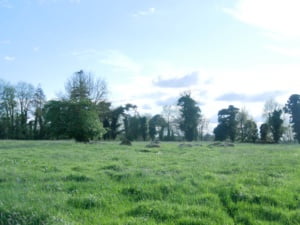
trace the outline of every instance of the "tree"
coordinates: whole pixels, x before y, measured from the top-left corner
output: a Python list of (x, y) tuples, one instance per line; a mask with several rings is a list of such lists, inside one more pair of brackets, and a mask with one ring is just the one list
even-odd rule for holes
[(204, 138), (204, 132), (206, 129), (206, 133), (208, 131), (209, 121), (208, 119), (203, 117), (203, 118), (200, 119), (199, 128), (199, 133), (198, 131), (200, 139), (202, 142)]
[(34, 138), (39, 139), (41, 139), (45, 137), (45, 129), (44, 124), (45, 126), (44, 111), (44, 106), (46, 102), (46, 97), (44, 93), (42, 88), (39, 86), (38, 86), (35, 91), (33, 99), (34, 114), (33, 131)]
[(87, 142), (94, 139), (99, 139), (104, 135), (105, 131), (101, 122), (100, 121), (94, 104), (88, 100), (84, 101), (76, 102), (68, 102), (68, 114), (69, 120), (67, 132), (70, 138), (74, 138), (76, 141), (83, 142)]
[(161, 140), (163, 139), (163, 135), (164, 129), (167, 125), (166, 121), (165, 120), (160, 114), (156, 114), (156, 115), (152, 117), (149, 121), (149, 135), (152, 141), (154, 140), (157, 134), (159, 134), (160, 141)]
[(260, 136), (261, 140), (263, 143), (267, 143), (268, 141), (269, 125), (267, 123), (263, 123), (262, 125), (261, 123), (260, 130)]
[(9, 84), (5, 84), (2, 89), (1, 102), (1, 109), (3, 116), (4, 127), (6, 128), (5, 137), (6, 138), (15, 138), (15, 120), (17, 112), (16, 107), (17, 107), (16, 96), (16, 91), (15, 87)]
[(140, 125), (139, 129), (139, 133), (141, 136), (144, 142), (145, 140), (146, 142), (147, 136), (147, 117), (145, 116), (139, 118)]
[(103, 79), (99, 79), (101, 78), (96, 79), (89, 73), (84, 72), (86, 71), (81, 70), (77, 72), (76, 72), (70, 77), (65, 86), (65, 87), (67, 94), (67, 98), (73, 101), (80, 101), (88, 99), (89, 100), (93, 103), (96, 104), (104, 100), (107, 94), (107, 87), (106, 83)]
[(273, 111), (281, 109), (281, 107), (279, 103), (277, 102), (272, 98), (268, 100), (267, 100), (264, 105), (263, 118), (265, 118), (266, 121), (268, 121), (269, 116)]
[(19, 138), (23, 138), (22, 139), (27, 137), (27, 128), (28, 112), (30, 111), (33, 101), (34, 93), (34, 89), (33, 85), (23, 82), (19, 82), (16, 86), (16, 98), (18, 102), (19, 110), (20, 114), (19, 119), (20, 117), (20, 127), (16, 127), (19, 129), (20, 129)]
[(197, 102), (193, 99), (191, 97), (191, 93), (187, 92), (184, 92), (178, 100), (177, 104), (180, 108), (181, 118), (179, 125), (180, 128), (183, 132), (186, 140), (188, 141), (192, 141), (197, 139), (198, 135), (198, 129), (197, 129), (201, 115), (201, 111), (199, 107), (197, 106)]
[(257, 125), (254, 120), (248, 119), (245, 123), (243, 129), (244, 127), (244, 137), (243, 142), (250, 142), (255, 143), (258, 138), (258, 132)]
[(271, 132), (273, 137), (273, 141), (276, 143), (278, 143), (283, 134), (283, 119), (281, 119), (282, 114), (282, 110), (275, 110), (270, 114), (268, 122), (269, 126)]
[(45, 112), (46, 123), (50, 132), (51, 136), (57, 138), (73, 138), (77, 141), (82, 142), (88, 142), (89, 140), (96, 139), (100, 138), (105, 133), (105, 129), (103, 128), (102, 124), (99, 119), (97, 111), (94, 104), (87, 100), (78, 102), (68, 101), (63, 101), (52, 101), (48, 102), (45, 106)]
[(284, 108), (284, 110), (285, 112), (290, 114), (290, 121), (292, 125), (293, 130), (295, 134), (295, 138), (300, 144), (300, 95), (296, 94), (294, 94), (290, 96), (290, 97)]
[(236, 118), (237, 122), (237, 130), (239, 139), (241, 142), (245, 142), (246, 134), (245, 126), (249, 118), (249, 114), (245, 108), (242, 108), (237, 114)]
[(219, 141), (223, 141), (227, 139), (228, 137), (233, 142), (235, 141), (237, 133), (237, 125), (238, 123), (236, 119), (236, 115), (238, 114), (239, 110), (240, 109), (233, 107), (235, 106), (230, 105), (227, 109), (223, 109), (218, 112), (218, 122), (219, 122), (218, 126), (214, 129), (215, 139)]

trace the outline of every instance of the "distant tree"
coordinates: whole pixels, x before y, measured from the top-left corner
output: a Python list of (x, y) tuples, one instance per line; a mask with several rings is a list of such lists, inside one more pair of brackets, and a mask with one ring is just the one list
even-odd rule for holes
[(268, 100), (267, 100), (264, 105), (263, 115), (263, 119), (264, 117), (267, 122), (269, 117), (273, 112), (273, 111), (278, 110), (282, 108), (281, 105), (272, 98)]
[(162, 140), (163, 133), (164, 129), (167, 125), (167, 124), (164, 118), (159, 114), (158, 114), (154, 116), (149, 120), (149, 135), (152, 141), (153, 140), (154, 140), (156, 135), (159, 134), (160, 140)]
[(282, 110), (275, 110), (270, 114), (268, 122), (269, 126), (271, 132), (273, 137), (273, 141), (276, 143), (278, 143), (283, 134), (283, 119), (281, 118), (282, 114)]
[(33, 132), (34, 138), (39, 139), (45, 138), (45, 124), (44, 111), (44, 107), (46, 103), (46, 97), (42, 88), (40, 87), (42, 86), (38, 86), (35, 91), (33, 99), (34, 115), (33, 128)]
[(261, 123), (260, 130), (260, 138), (263, 143), (267, 143), (268, 141), (269, 126), (268, 123), (263, 123), (262, 125)]
[(67, 132), (70, 138), (74, 138), (77, 142), (87, 142), (94, 139), (100, 139), (104, 135), (105, 131), (101, 122), (100, 121), (94, 104), (87, 100), (86, 101), (74, 102), (68, 102), (68, 114), (69, 120)]
[(243, 142), (250, 142), (255, 143), (258, 138), (258, 132), (257, 125), (254, 120), (248, 119), (245, 123), (243, 128), (244, 130), (244, 137)]
[(16, 128), (20, 130), (20, 132), (18, 138), (22, 138), (23, 139), (27, 137), (27, 128), (28, 114), (31, 109), (33, 101), (34, 93), (34, 88), (31, 84), (23, 82), (19, 82), (16, 86), (16, 98), (18, 103), (20, 115), (19, 117), (20, 125)]
[(93, 103), (96, 104), (104, 100), (107, 94), (107, 87), (106, 83), (103, 79), (97, 78), (99, 79), (95, 79), (92, 74), (86, 72), (82, 70), (79, 71), (74, 73), (68, 80), (65, 86), (65, 87), (67, 94), (67, 98), (73, 101), (76, 101), (89, 100)]
[(140, 128), (139, 133), (140, 134), (144, 142), (145, 140), (146, 142), (147, 136), (147, 128), (148, 130), (147, 121), (147, 117), (144, 116), (139, 118), (140, 125), (139, 130)]
[(69, 138), (68, 129), (70, 117), (68, 116), (69, 110), (69, 102), (65, 100), (60, 101), (56, 100), (51, 100), (46, 103), (44, 107), (45, 113), (45, 125), (48, 133), (48, 137), (57, 139), (64, 138)]
[(102, 124), (99, 119), (98, 114), (95, 108), (95, 105), (88, 100), (84, 101), (75, 102), (71, 101), (52, 101), (48, 102), (45, 106), (45, 112), (46, 123), (50, 132), (53, 137), (60, 138), (73, 138), (77, 141), (82, 142), (88, 142), (89, 140), (96, 139), (100, 138), (105, 133), (105, 129), (103, 128)]
[(295, 138), (300, 144), (300, 95), (296, 94), (294, 94), (290, 96), (287, 103), (284, 108), (285, 112), (290, 114), (290, 121), (292, 125), (293, 130), (295, 134)]
[(218, 141), (225, 141), (228, 137), (228, 126), (224, 123), (219, 123), (216, 128), (215, 128), (213, 132), (215, 136), (215, 140)]
[(182, 131), (184, 134), (185, 139), (188, 141), (192, 141), (197, 139), (198, 135), (198, 129), (197, 129), (201, 115), (201, 111), (197, 104), (195, 100), (191, 98), (191, 93), (187, 92), (184, 92), (178, 100), (177, 104), (180, 108), (181, 118), (179, 126)]
[(218, 126), (214, 129), (215, 139), (221, 141), (223, 141), (227, 139), (228, 137), (233, 142), (235, 141), (237, 134), (237, 127), (238, 123), (236, 119), (236, 117), (239, 111), (239, 109), (231, 105), (226, 109), (223, 109), (218, 112), (218, 122), (219, 122)]
[(236, 117), (237, 123), (237, 127), (238, 137), (241, 142), (245, 142), (246, 136), (246, 124), (249, 119), (249, 115), (248, 111), (244, 108), (243, 108), (237, 113)]
[(209, 130), (208, 129), (209, 124), (209, 120), (206, 118), (202, 117), (200, 120), (199, 127), (198, 125), (199, 130), (198, 134), (199, 133), (200, 140), (203, 141), (204, 139), (205, 131)]
[(15, 138), (15, 120), (17, 116), (17, 106), (16, 95), (16, 91), (15, 87), (9, 84), (5, 84), (2, 88), (1, 101), (1, 109), (3, 117), (2, 116), (2, 121), (4, 125), (6, 131), (5, 132), (5, 138)]

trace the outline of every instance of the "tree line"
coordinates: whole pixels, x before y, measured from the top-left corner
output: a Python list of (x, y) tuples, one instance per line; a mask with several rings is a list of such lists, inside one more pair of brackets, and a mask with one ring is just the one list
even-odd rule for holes
[[(40, 86), (36, 87), (26, 82), (22, 82), (12, 85), (4, 81), (0, 81), (0, 139), (74, 139), (81, 142), (87, 142), (91, 140), (114, 140), (118, 139), (139, 140), (153, 140), (157, 139), (165, 141), (185, 140), (189, 141), (214, 139), (218, 141), (261, 142), (266, 142), (278, 143), (282, 138), (284, 133), (290, 132), (290, 136), (299, 142), (300, 138), (300, 95), (292, 95), (285, 106), (281, 107), (272, 102), (265, 106), (265, 122), (261, 125), (259, 131), (257, 124), (249, 115), (245, 109), (240, 110), (232, 105), (225, 109), (221, 109), (218, 113), (218, 126), (213, 130), (214, 136), (208, 134), (208, 120), (201, 114), (201, 110), (197, 103), (191, 96), (190, 92), (183, 92), (178, 99), (176, 105), (170, 105), (164, 106), (162, 113), (154, 115), (140, 115), (136, 106), (130, 103), (115, 107), (107, 99), (108, 92), (106, 82), (102, 79), (96, 78), (91, 74), (81, 70), (73, 74), (66, 82), (64, 95), (57, 99), (47, 101), (43, 90)], [(289, 124), (284, 124), (283, 116), (286, 112), (290, 117)]]

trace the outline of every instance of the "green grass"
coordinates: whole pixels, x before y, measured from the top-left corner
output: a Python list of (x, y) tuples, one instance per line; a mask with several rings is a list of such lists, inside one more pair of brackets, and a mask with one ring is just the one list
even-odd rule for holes
[(253, 224), (264, 225), (300, 225), (300, 145), (253, 145), (239, 144), (234, 147), (206, 147), (207, 144), (190, 148), (179, 148), (177, 143), (162, 143), (159, 149), (145, 149), (146, 143), (135, 143), (131, 146), (121, 146), (117, 143), (109, 142), (93, 144), (80, 144), (70, 141), (0, 141), (0, 225), (38, 225), (42, 224), (101, 225), (167, 224), (172, 225), (249, 225)]

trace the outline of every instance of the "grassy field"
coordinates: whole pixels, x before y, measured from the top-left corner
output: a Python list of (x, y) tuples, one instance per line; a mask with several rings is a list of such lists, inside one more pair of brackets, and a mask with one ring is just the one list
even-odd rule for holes
[(135, 143), (131, 146), (121, 146), (115, 143), (79, 144), (69, 141), (0, 141), (0, 225), (72, 224), (77, 225), (91, 224), (120, 225), (160, 224), (181, 225), (249, 225), (253, 224), (266, 225), (292, 225), (300, 224), (300, 145), (249, 145), (239, 144), (234, 147), (216, 147), (210, 148), (206, 145), (189, 148), (179, 148), (177, 143), (162, 143), (159, 149), (145, 149), (146, 143)]

